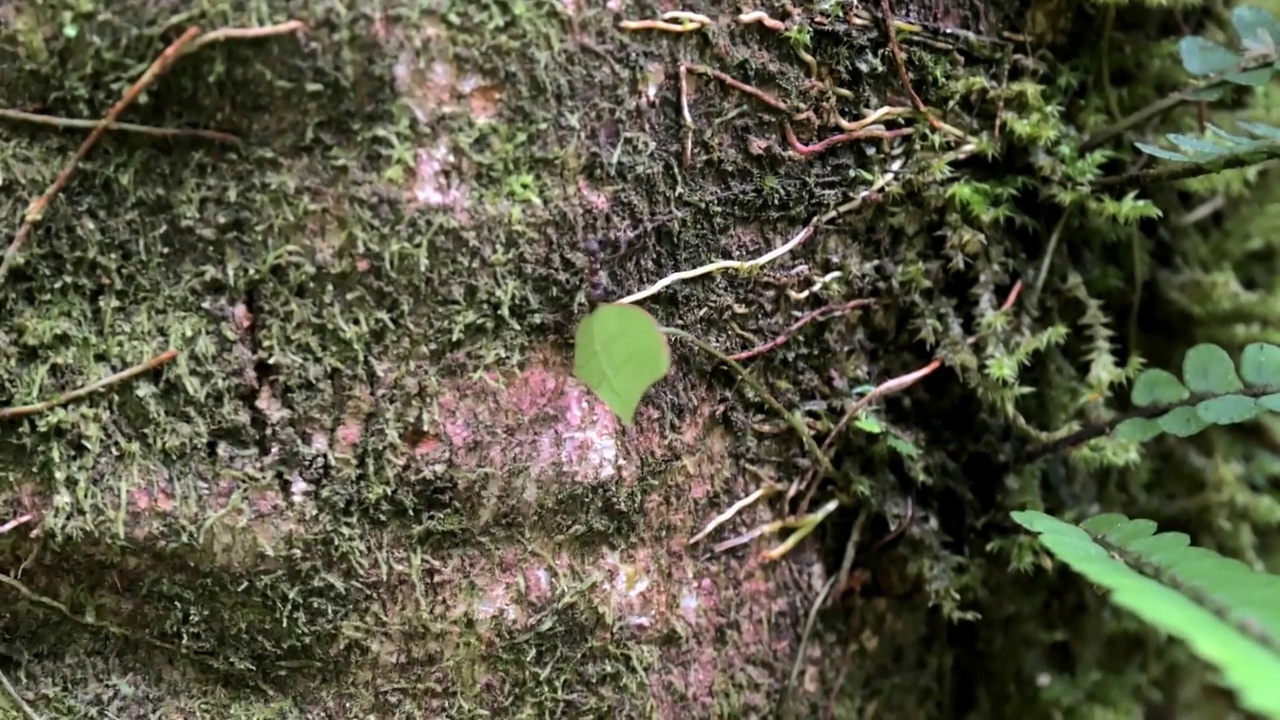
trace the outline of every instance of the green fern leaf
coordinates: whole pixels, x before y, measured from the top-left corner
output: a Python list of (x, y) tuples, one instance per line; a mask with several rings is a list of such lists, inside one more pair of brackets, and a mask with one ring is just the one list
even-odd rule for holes
[(1244, 381), (1252, 388), (1275, 388), (1280, 389), (1280, 347), (1264, 343), (1252, 343), (1244, 348), (1240, 360), (1240, 373)]
[(1243, 384), (1236, 372), (1234, 363), (1228, 353), (1221, 347), (1207, 343), (1201, 343), (1191, 348), (1184, 357), (1183, 368), (1183, 380), (1192, 393), (1219, 395), (1237, 392), (1243, 388)]
[(1143, 411), (1118, 423), (1111, 431), (1113, 438), (1134, 442), (1145, 442), (1165, 433), (1179, 437), (1189, 437), (1213, 425), (1229, 425), (1253, 420), (1265, 411), (1280, 412), (1280, 347), (1264, 343), (1255, 343), (1246, 347), (1240, 357), (1239, 368), (1226, 351), (1217, 345), (1205, 343), (1192, 347), (1184, 357), (1182, 380), (1162, 369), (1148, 369), (1138, 375), (1131, 392), (1131, 403)]
[(1190, 392), (1173, 374), (1161, 369), (1151, 369), (1142, 373), (1137, 379), (1133, 388), (1131, 398), (1133, 404), (1139, 407), (1146, 407), (1178, 403), (1190, 397)]
[(1265, 717), (1280, 719), (1280, 601), (1280, 577), (1252, 570), (1244, 564), (1190, 544), (1188, 536), (1180, 533), (1156, 533), (1155, 523), (1114, 514), (1098, 516), (1075, 526), (1034, 510), (1011, 513), (1017, 523), (1036, 534), (1050, 553), (1092, 582), (1109, 590), (1111, 600), (1160, 630), (1187, 643), (1197, 655), (1220, 670), (1223, 684), (1237, 694), (1241, 707)]
[(1239, 56), (1228, 48), (1200, 36), (1188, 36), (1181, 39), (1179, 47), (1182, 62), (1184, 67), (1190, 74), (1200, 76), (1218, 74), (1234, 69), (1239, 63)]

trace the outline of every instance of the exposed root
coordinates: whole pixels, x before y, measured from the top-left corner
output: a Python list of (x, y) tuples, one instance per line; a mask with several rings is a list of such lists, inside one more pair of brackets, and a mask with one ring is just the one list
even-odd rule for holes
[(0, 686), (3, 686), (4, 691), (22, 713), (26, 720), (41, 720), (39, 715), (35, 711), (19, 694), (6, 675), (0, 671)]
[(771, 18), (766, 12), (757, 10), (739, 15), (736, 19), (737, 23), (744, 25), (759, 23), (771, 30), (780, 32), (786, 29), (785, 23), (781, 21)]
[(692, 141), (694, 125), (689, 109), (688, 100), (688, 90), (687, 67), (682, 63), (679, 68), (680, 104), (684, 128), (683, 161), (686, 168), (692, 163)]
[(889, 0), (880, 0), (880, 5), (882, 12), (891, 53), (901, 82), (913, 105), (920, 113), (924, 114), (935, 129), (944, 130), (943, 126), (931, 113), (914, 89), (905, 62), (903, 52), (897, 38), (896, 26), (891, 6)]
[(712, 77), (733, 88), (749, 95), (777, 110), (785, 112), (788, 110), (787, 105), (771, 94), (742, 81), (737, 80), (722, 72), (702, 65), (689, 65), (681, 67), (694, 72)]
[(821, 290), (827, 284), (845, 275), (842, 271), (832, 271), (818, 279), (814, 284), (804, 291), (797, 292), (788, 288), (785, 291), (792, 300), (800, 301)]
[(875, 201), (883, 189), (896, 180), (897, 166), (876, 179), (870, 188), (861, 192), (851, 200), (815, 218), (784, 244), (757, 258), (748, 261), (720, 260), (689, 270), (675, 272), (663, 278), (647, 288), (615, 301), (620, 304), (634, 303), (649, 297), (678, 282), (725, 270), (745, 271), (762, 266), (792, 251), (810, 238), (818, 227), (860, 207), (866, 203)]
[(784, 135), (792, 150), (801, 155), (805, 156), (818, 154), (836, 145), (855, 140), (864, 139), (889, 139), (907, 136), (914, 134), (914, 128), (903, 128), (892, 130), (888, 130), (881, 127), (872, 127), (836, 135), (812, 145), (805, 145), (799, 141), (789, 123), (784, 122)]
[(884, 106), (868, 114), (860, 120), (853, 122), (846, 121), (836, 113), (835, 120), (838, 127), (845, 132), (856, 132), (887, 119), (899, 117), (913, 113), (912, 109), (903, 107), (889, 106)]
[(712, 24), (712, 20), (707, 16), (696, 13), (684, 11), (671, 11), (663, 14), (659, 20), (630, 20), (620, 22), (618, 28), (625, 30), (658, 30), (676, 33), (682, 33), (693, 32)]
[(227, 28), (202, 34), (198, 27), (192, 26), (166, 48), (98, 123), (54, 181), (27, 209), (22, 223), (0, 262), (0, 280), (2, 280), (56, 194), (67, 184), (78, 166), (104, 133), (114, 125), (121, 114), (149, 86), (179, 58), (207, 44), (233, 39), (250, 39), (277, 35), (297, 30), (305, 26), (299, 21), (291, 21), (279, 25), (257, 28)]
[(30, 514), (24, 514), (5, 523), (4, 525), (0, 525), (0, 535), (5, 534), (20, 526), (29, 522), (34, 519), (34, 515)]
[[(939, 359), (935, 359), (925, 366), (915, 371), (901, 375), (881, 383), (853, 404), (841, 418), (820, 447), (820, 451), (825, 457), (835, 440), (849, 423), (876, 400), (909, 388), (941, 367), (943, 362)], [(787, 494), (788, 500), (794, 497), (804, 487), (808, 488), (806, 495), (800, 506), (799, 513), (805, 512), (818, 486), (815, 467), (807, 473), (803, 480), (794, 481)], [(1023, 281), (1017, 280), (998, 312), (1005, 312), (1011, 308), (1023, 288)], [(981, 335), (973, 335), (966, 339), (967, 344), (975, 343)]]
[(686, 544), (693, 545), (700, 541), (721, 525), (734, 517), (740, 511), (760, 500), (781, 490), (781, 486), (770, 484), (758, 489), (746, 497), (733, 504), (729, 509), (712, 519), (704, 529), (689, 539)]
[(875, 303), (873, 299), (856, 299), (845, 303), (828, 306), (811, 312), (804, 316), (776, 338), (755, 348), (728, 357), (740, 361), (752, 358), (770, 351), (782, 345), (792, 336), (812, 321), (827, 317), (842, 315), (856, 308)]
[(0, 279), (1, 281), (55, 195), (67, 184), (79, 164), (109, 127), (114, 123), (122, 112), (179, 57), (184, 47), (196, 39), (200, 32), (197, 27), (191, 27), (180, 37), (164, 50), (137, 81), (126, 91), (124, 95), (108, 112), (105, 118), (98, 123), (54, 181), (27, 209), (23, 222), (9, 246), (0, 265)]

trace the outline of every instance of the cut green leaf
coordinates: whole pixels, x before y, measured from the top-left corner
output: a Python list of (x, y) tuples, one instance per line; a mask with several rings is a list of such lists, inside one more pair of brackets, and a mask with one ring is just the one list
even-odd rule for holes
[(670, 352), (666, 337), (653, 317), (634, 305), (607, 304), (600, 306), (581, 322), (576, 332), (574, 375), (598, 396), (618, 417), (624, 425), (631, 425), (643, 394), (670, 371)]

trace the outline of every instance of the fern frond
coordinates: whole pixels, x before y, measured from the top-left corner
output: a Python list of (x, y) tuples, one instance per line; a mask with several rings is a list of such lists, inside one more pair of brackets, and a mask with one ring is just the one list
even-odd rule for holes
[[(1233, 9), (1232, 22), (1240, 40), (1238, 49), (1232, 49), (1201, 36), (1186, 36), (1178, 43), (1182, 63), (1187, 72), (1201, 79), (1200, 83), (1182, 94), (1183, 100), (1219, 100), (1228, 84), (1259, 87), (1267, 84), (1280, 67), (1280, 22), (1266, 9), (1245, 5)], [(1175, 133), (1168, 134), (1164, 138), (1177, 149), (1168, 149), (1145, 143), (1134, 143), (1141, 152), (1166, 160), (1212, 166), (1230, 160), (1239, 168), (1239, 163), (1259, 162), (1280, 156), (1280, 127), (1257, 123), (1241, 123), (1240, 128), (1252, 137), (1233, 134), (1210, 124), (1204, 137)]]
[(1180, 437), (1195, 435), (1210, 426), (1234, 424), (1254, 419), (1266, 411), (1280, 412), (1280, 346), (1258, 343), (1249, 344), (1241, 354), (1238, 373), (1235, 364), (1224, 349), (1211, 343), (1201, 343), (1190, 349), (1184, 357), (1182, 380), (1163, 369), (1148, 369), (1138, 375), (1131, 392), (1131, 402), (1144, 411), (1118, 423), (1112, 432), (1115, 438), (1142, 442), (1166, 433)]
[(1191, 544), (1187, 534), (1172, 532), (1155, 534), (1156, 524), (1149, 520), (1131, 519), (1119, 514), (1099, 515), (1075, 526), (1038, 511), (1012, 512), (1013, 520), (1038, 535), (1041, 542), (1057, 558), (1093, 582), (1109, 590), (1111, 600), (1157, 628), (1187, 643), (1197, 655), (1220, 670), (1224, 685), (1235, 692), (1243, 709), (1280, 720), (1280, 577), (1254, 570), (1245, 564)]

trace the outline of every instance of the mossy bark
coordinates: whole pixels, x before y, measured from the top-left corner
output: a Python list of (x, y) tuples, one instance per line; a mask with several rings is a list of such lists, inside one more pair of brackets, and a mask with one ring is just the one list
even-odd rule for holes
[[(1036, 682), (1058, 663), (1045, 638), (1068, 627), (1097, 649), (1097, 602), (1079, 589), (1004, 577), (1008, 559), (984, 555), (1005, 511), (1036, 495), (1041, 476), (1012, 467), (1020, 423), (1061, 423), (1082, 381), (1036, 367), (1047, 397), (1021, 417), (981, 374), (982, 364), (1072, 316), (1074, 297), (1052, 285), (1031, 314), (972, 343), (1017, 280), (1038, 264), (1045, 240), (991, 217), (1067, 127), (1043, 83), (1009, 89), (1011, 48), (997, 39), (1027, 8), (976, 3), (901, 4), (903, 19), (977, 34), (917, 33), (903, 40), (917, 91), (964, 131), (1017, 137), (1008, 169), (968, 166), (980, 197), (944, 192), (950, 136), (916, 121), (916, 136), (796, 150), (905, 95), (879, 23), (836, 7), (768, 8), (786, 30), (736, 23), (737, 5), (706, 3), (713, 24), (693, 34), (619, 30), (619, 20), (656, 18), (668, 4), (496, 0), (356, 5), (327, 2), (90, 3), (50, 0), (0, 6), (0, 99), (59, 117), (99, 118), (180, 30), (305, 21), (300, 35), (218, 43), (182, 59), (125, 114), (130, 123), (237, 133), (241, 148), (109, 132), (53, 204), (0, 289), (0, 399), (20, 404), (84, 384), (173, 347), (181, 358), (160, 370), (87, 399), (0, 426), (0, 468), (10, 512), (36, 519), (4, 536), (6, 670), (28, 702), (48, 717), (734, 717), (813, 716), (926, 718), (1046, 707)], [(884, 417), (919, 454), (895, 451), (865, 432), (838, 445), (840, 513), (781, 564), (684, 546), (700, 526), (768, 479), (786, 484), (808, 471), (802, 445), (721, 367), (677, 343), (676, 373), (650, 394), (635, 426), (623, 427), (569, 375), (570, 340), (592, 290), (620, 298), (670, 273), (723, 257), (758, 257), (824, 212), (892, 176), (882, 192), (761, 274), (711, 276), (673, 286), (644, 305), (663, 321), (735, 350), (772, 337), (826, 300), (873, 296), (875, 308), (815, 325), (751, 366), (790, 407), (807, 407), (813, 428), (829, 430), (852, 386), (903, 374), (942, 356), (950, 366), (906, 395)], [(8, 234), (73, 151), (83, 133), (13, 124), (0, 137), (0, 227)], [(871, 509), (860, 540), (869, 549), (910, 511), (915, 521), (902, 540), (859, 561), (865, 600), (825, 610), (807, 633), (810, 607), (840, 559), (858, 507)], [(704, 65), (769, 94), (785, 112), (699, 70), (680, 82), (680, 63)], [(723, 538), (770, 520), (782, 509), (763, 503), (737, 516)], [(1038, 607), (1008, 607), (1006, 592), (1070, 605), (1044, 625)], [(1078, 487), (1050, 479), (1048, 497), (1100, 492), (1103, 476)]]

